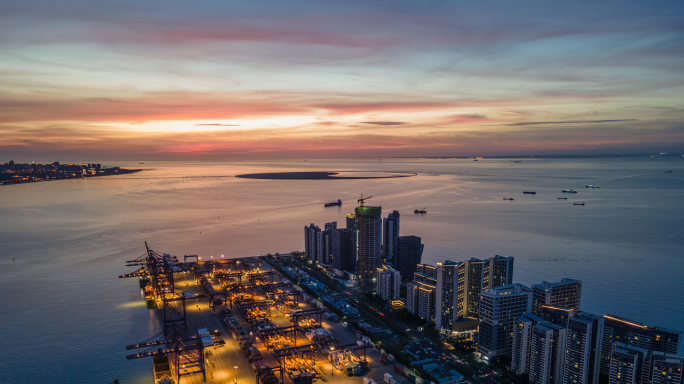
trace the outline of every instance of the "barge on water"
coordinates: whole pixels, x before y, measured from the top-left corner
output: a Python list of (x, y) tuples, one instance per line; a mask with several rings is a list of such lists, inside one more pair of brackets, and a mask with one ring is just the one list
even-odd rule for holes
[(171, 366), (169, 360), (168, 356), (164, 355), (159, 355), (153, 357), (153, 369), (155, 381), (156, 384), (175, 384), (176, 382), (172, 376)]
[(324, 204), (325, 207), (337, 206), (341, 206), (342, 204), (342, 202), (339, 198), (337, 202), (329, 202)]
[(523, 194), (536, 194), (536, 191), (523, 191)]

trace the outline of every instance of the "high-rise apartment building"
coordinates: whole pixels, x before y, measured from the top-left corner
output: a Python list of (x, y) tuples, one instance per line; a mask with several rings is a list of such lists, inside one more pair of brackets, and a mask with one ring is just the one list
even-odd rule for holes
[(599, 376), (600, 359), (603, 336), (604, 317), (582, 312), (580, 312), (568, 320), (568, 326), (563, 384), (598, 384)]
[(680, 384), (683, 382), (684, 356), (656, 351), (651, 354), (651, 369), (650, 384)]
[(463, 262), (461, 274), (461, 283), (458, 294), (462, 299), (462, 304), (458, 311), (458, 317), (479, 318), (480, 298), (482, 293), (491, 288), (512, 284), (513, 274), (513, 257), (505, 257), (497, 255), (495, 257), (483, 260), (472, 258)]
[(437, 276), (437, 270), (434, 266), (419, 264), (415, 273), (413, 281), (407, 285), (407, 297), (406, 308), (412, 313), (428, 321), (434, 321), (436, 312), (435, 308), (436, 304)]
[(495, 360), (501, 357), (511, 355), (513, 342), (513, 334), (515, 318), (531, 311), (532, 301), (532, 289), (518, 283), (487, 289), (481, 296), (479, 312), (479, 331), (478, 350), (485, 359)]
[(348, 214), (346, 217), (346, 228), (351, 230), (354, 231), (356, 230), (355, 221), (355, 214)]
[(395, 246), (396, 240), (399, 236), (399, 223), (400, 215), (398, 211), (395, 210), (387, 216), (389, 217), (383, 219), (383, 238), (382, 251), (384, 259), (389, 262), (394, 262), (395, 252)]
[(335, 222), (330, 223), (326, 223), (323, 231), (317, 226), (315, 226), (312, 222), (309, 227), (305, 227), (305, 257), (315, 263), (330, 265), (331, 263), (332, 249), (332, 230), (336, 229), (337, 223)]
[(582, 283), (581, 281), (567, 278), (563, 278), (560, 282), (554, 283), (544, 281), (540, 284), (536, 284), (532, 286), (534, 294), (533, 311), (536, 315), (540, 313), (540, 307), (544, 305), (580, 310), (581, 293)]
[(332, 264), (332, 231), (337, 228), (337, 222), (333, 222), (329, 223), (325, 223), (324, 230), (317, 233), (318, 237), (317, 246), (318, 244), (317, 256), (316, 261), (320, 264), (328, 265)]
[(395, 300), (400, 298), (400, 283), (401, 281), (400, 272), (386, 265), (384, 265), (377, 269), (376, 286), (376, 293), (383, 299), (389, 301)]
[(320, 235), (321, 231), (319, 227), (314, 225), (312, 222), (309, 227), (305, 227), (305, 258), (314, 262), (318, 260), (318, 256)]
[(436, 290), (435, 327), (437, 330), (451, 332), (453, 321), (457, 318), (458, 304), (458, 287), (459, 271), (462, 263), (453, 262), (448, 260), (443, 263), (437, 263), (436, 274)]
[(519, 375), (527, 374), (529, 372), (531, 349), (531, 338), (533, 327), (538, 324), (543, 322), (543, 319), (531, 313), (526, 313), (523, 315), (519, 316), (514, 319), (513, 332), (512, 356), (511, 365), (511, 371)]
[(576, 312), (574, 309), (570, 309), (559, 307), (555, 307), (547, 305), (542, 305), (538, 311), (538, 316), (545, 321), (567, 328), (568, 322), (570, 318), (574, 316)]
[(410, 235), (412, 236), (401, 236), (397, 237), (393, 249), (395, 253), (393, 264), (394, 268), (400, 271), (401, 275), (404, 280), (412, 280), (417, 267), (421, 262), (424, 245), (421, 242), (421, 237)]
[(610, 361), (610, 367), (609, 384), (649, 384), (650, 362), (651, 351), (646, 349), (628, 345), (620, 342), (613, 343)]
[(505, 257), (497, 255), (494, 257), (489, 259), (490, 268), (489, 272), (490, 274), (489, 279), (489, 287), (497, 287), (512, 284), (513, 276), (513, 267), (514, 257)]
[[(434, 282), (429, 282), (434, 288), (435, 305), (434, 310), (435, 327), (440, 331), (449, 332), (453, 329), (454, 322), (463, 318), (469, 318), (476, 322), (479, 312), (480, 296), (485, 290), (497, 287), (493, 284), (511, 283), (513, 270), (513, 257), (506, 257), (498, 256), (484, 260), (473, 259), (461, 262), (446, 261), (442, 263), (438, 263), (437, 267), (422, 265), (411, 261), (408, 267), (405, 263), (405, 250), (408, 249), (417, 254), (420, 238), (413, 236), (400, 236), (397, 242), (397, 261), (402, 277), (405, 269), (409, 275), (415, 264), (414, 282), (420, 281), (426, 285), (424, 274), (427, 267), (434, 271)], [(417, 285), (413, 284), (413, 289), (417, 290)], [(408, 303), (407, 308), (412, 307)]]
[(530, 346), (531, 352), (530, 357), (529, 380), (530, 384), (561, 384), (563, 380), (564, 365), (566, 349), (566, 341), (567, 329), (563, 327), (547, 322), (542, 322), (532, 327)]
[(613, 315), (607, 313), (605, 320), (601, 357), (601, 364), (600, 371), (602, 382), (607, 382), (610, 371), (611, 356), (614, 343), (619, 342), (630, 346), (642, 348), (647, 350), (673, 354), (677, 354), (679, 350), (681, 337), (681, 331), (676, 331), (658, 327), (650, 327), (645, 324)]
[(356, 270), (361, 286), (368, 288), (373, 287), (377, 268), (380, 264), (382, 257), (381, 251), (382, 229), (381, 207), (377, 206), (362, 206), (364, 205), (355, 208), (356, 246)]
[(331, 230), (332, 238), (332, 263), (336, 274), (343, 275), (343, 272), (350, 272), (355, 271), (356, 264), (355, 261), (355, 235), (353, 230), (345, 228)]

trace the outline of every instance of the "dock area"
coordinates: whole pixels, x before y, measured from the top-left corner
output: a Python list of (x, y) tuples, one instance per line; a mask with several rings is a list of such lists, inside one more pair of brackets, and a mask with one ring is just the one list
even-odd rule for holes
[[(164, 327), (164, 305), (167, 305), (167, 323), (171, 317), (168, 312), (185, 313), (186, 328), (182, 321), (177, 320), (162, 338), (179, 338), (179, 330), (185, 335), (192, 335), (205, 329), (212, 334), (215, 345), (199, 346), (180, 359), (179, 367), (174, 366), (177, 357), (174, 347), (201, 344), (205, 339), (199, 335), (185, 342), (171, 343), (152, 342), (142, 358), (161, 354), (157, 347), (162, 345), (163, 354), (169, 358), (171, 376), (176, 384), (202, 383), (271, 384), (279, 383), (310, 384), (314, 381), (328, 383), (383, 383), (387, 372), (395, 376), (394, 382), (401, 382), (400, 378), (408, 379), (394, 373), (392, 363), (383, 358), (380, 349), (357, 331), (347, 329), (341, 322), (328, 320), (324, 308), (315, 307), (316, 301), (298, 289), (297, 285), (284, 277), (263, 259), (247, 258), (204, 262), (199, 260), (175, 264), (172, 274), (174, 292), (171, 296), (178, 297), (165, 304), (157, 294), (156, 309), (160, 323)], [(200, 368), (202, 364), (206, 375), (206, 382)], [(151, 285), (155, 285), (155, 277), (151, 276)]]

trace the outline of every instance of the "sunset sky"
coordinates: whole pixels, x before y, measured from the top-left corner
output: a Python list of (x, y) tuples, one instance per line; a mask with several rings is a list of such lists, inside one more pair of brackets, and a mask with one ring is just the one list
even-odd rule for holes
[(684, 152), (684, 1), (326, 1), (242, 1), (210, 0), (186, 1), (2, 0), (0, 10), (0, 161), (25, 160), (38, 155), (59, 158), (140, 159), (362, 157), (639, 153), (650, 152)]

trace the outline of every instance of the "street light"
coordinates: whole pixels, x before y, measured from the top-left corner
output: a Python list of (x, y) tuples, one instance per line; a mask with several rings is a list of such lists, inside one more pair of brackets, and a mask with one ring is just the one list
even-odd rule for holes
[[(333, 358), (331, 354), (331, 360), (330, 358), (331, 364), (331, 375), (334, 375), (334, 371)], [(331, 347), (331, 351), (334, 351), (334, 347)]]

